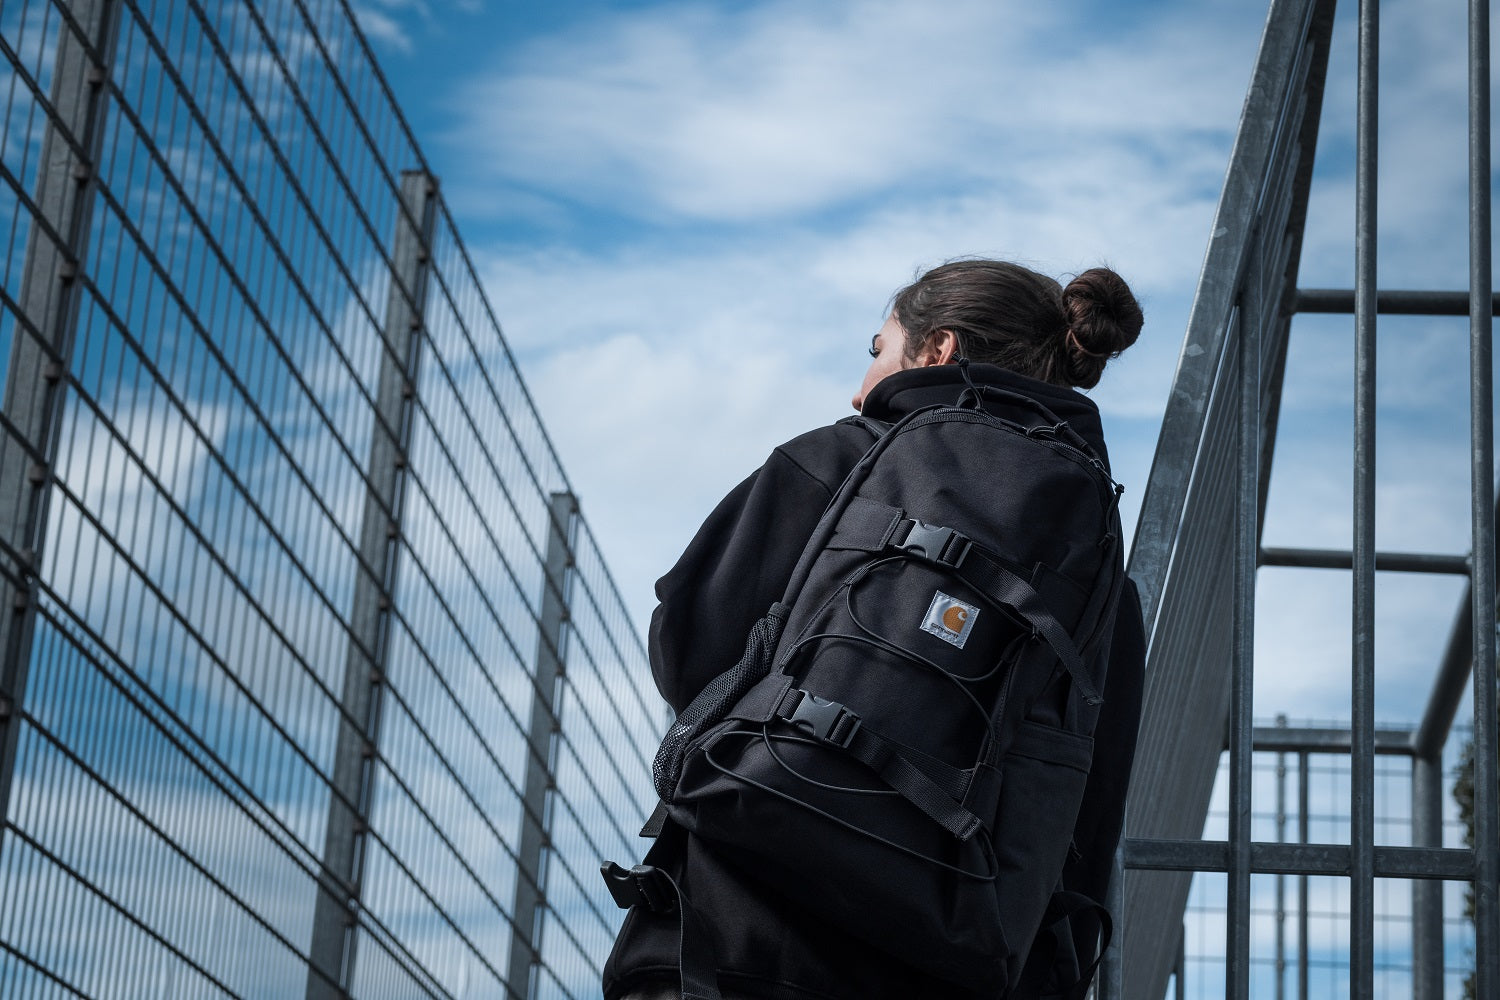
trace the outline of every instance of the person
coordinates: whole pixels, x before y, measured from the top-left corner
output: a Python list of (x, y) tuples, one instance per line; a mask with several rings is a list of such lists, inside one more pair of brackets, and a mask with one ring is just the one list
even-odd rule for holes
[[(1108, 362), (1134, 343), (1142, 326), (1142, 311), (1124, 279), (1106, 267), (1087, 269), (1066, 284), (1012, 262), (962, 258), (931, 269), (894, 295), (888, 317), (872, 339), (870, 366), (852, 403), (863, 416), (887, 423), (933, 403), (953, 403), (966, 384), (956, 358), (968, 357), (967, 373), (974, 382), (1023, 393), (1043, 403), (1106, 457), (1100, 416), (1093, 402), (1076, 390), (1096, 386)], [(659, 602), (648, 633), (650, 663), (658, 690), (679, 714), (709, 681), (736, 662), (751, 624), (782, 594), (805, 542), (840, 484), (873, 441), (868, 427), (843, 420), (804, 434), (775, 449), (766, 463), (721, 500), (672, 568), (655, 585)], [(668, 870), (712, 934), (724, 998), (775, 998), (779, 1000), (869, 1000), (972, 996), (956, 984), (935, 982), (886, 952), (810, 917), (713, 853), (711, 846), (683, 832), (653, 854), (652, 863)], [(1097, 751), (1076, 825), (1064, 886), (1103, 901), (1119, 836), (1140, 708), (1145, 649), (1138, 597), (1126, 580), (1111, 641), (1105, 698), (1095, 735)], [(602, 972), (606, 1000), (663, 1000), (680, 997), (678, 917), (633, 906)]]

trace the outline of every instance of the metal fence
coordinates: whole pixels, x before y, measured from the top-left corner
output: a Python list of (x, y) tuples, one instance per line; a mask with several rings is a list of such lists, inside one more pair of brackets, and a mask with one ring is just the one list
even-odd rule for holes
[[(1265, 875), (1330, 877), (1346, 886), (1348, 995), (1373, 996), (1377, 885), (1388, 879), (1408, 880), (1413, 915), (1414, 995), (1425, 1000), (1443, 995), (1443, 881), (1474, 883), (1477, 996), (1500, 997), (1500, 822), (1497, 818), (1494, 443), (1491, 339), (1496, 302), (1491, 285), (1489, 4), (1468, 4), (1469, 290), (1409, 291), (1377, 288), (1375, 267), (1379, 33), (1379, 3), (1363, 0), (1355, 20), (1358, 74), (1353, 290), (1298, 289), (1297, 276), (1334, 19), (1333, 0), (1273, 0), (1206, 257), (1137, 530), (1130, 570), (1141, 586), (1151, 644), (1141, 740), (1124, 844), (1123, 946), (1113, 953), (1100, 993), (1110, 997), (1162, 997), (1178, 954), (1177, 934), (1193, 872), (1224, 872), (1225, 997), (1250, 997), (1252, 883)], [(1335, 843), (1280, 843), (1258, 839), (1252, 827), (1252, 693), (1257, 569), (1267, 566), (1348, 570), (1352, 593), (1350, 728), (1340, 737), (1350, 767), (1347, 834)], [(1470, 555), (1395, 553), (1375, 549), (1376, 317), (1395, 313), (1469, 317)], [(1293, 318), (1309, 311), (1352, 313), (1355, 330), (1353, 536), (1346, 550), (1270, 549), (1260, 540)], [(1456, 574), (1469, 582), (1446, 650), (1434, 650), (1432, 690), (1420, 726), (1393, 749), (1374, 725), (1375, 572)], [(1441, 837), (1442, 755), (1469, 677), (1473, 677), (1476, 848), (1443, 847)], [(1393, 843), (1378, 834), (1374, 811), (1377, 752), (1411, 757), (1414, 831), (1410, 844)], [(1228, 744), (1227, 838), (1201, 838), (1221, 750)]]
[(646, 742), (665, 727), (635, 634), (420, 151), (343, 0), (7, 0), (0, 8), (0, 220), (4, 242), (0, 348), (5, 388), (0, 457), (0, 996), (591, 997), (620, 916), (597, 889), (599, 858), (637, 854), (635, 830), (649, 809)]
[[(1351, 982), (1348, 878), (1276, 872), (1251, 876), (1249, 960), (1254, 994), (1267, 1000), (1306, 1000), (1349, 995)], [(1348, 730), (1337, 723), (1288, 722), (1284, 716), (1254, 729), (1252, 838), (1277, 845), (1348, 843), (1351, 767)], [(1432, 927), (1418, 911), (1411, 881), (1375, 880), (1373, 998), (1404, 1000), (1415, 995), (1418, 974), (1428, 976), (1431, 995), (1461, 997), (1465, 980), (1474, 970), (1472, 921), (1464, 914), (1464, 884), (1456, 882), (1420, 883), (1439, 887), (1443, 897), (1439, 923)], [(1228, 956), (1226, 952), (1227, 876), (1221, 872), (1195, 875), (1183, 922), (1181, 948), (1168, 996), (1214, 998), (1227, 994)], [(1377, 727), (1373, 793), (1376, 843), (1408, 848), (1425, 834), (1412, 795), (1418, 763), (1411, 751), (1415, 725)], [(1229, 760), (1222, 758), (1204, 832), (1205, 837), (1226, 838), (1229, 819)], [(1441, 803), (1441, 843), (1462, 844), (1465, 831), (1458, 804), (1450, 795)], [(1456, 727), (1441, 766), (1449, 787), (1461, 772), (1468, 727)], [(1436, 940), (1439, 949), (1429, 956), (1414, 947), (1419, 928)]]

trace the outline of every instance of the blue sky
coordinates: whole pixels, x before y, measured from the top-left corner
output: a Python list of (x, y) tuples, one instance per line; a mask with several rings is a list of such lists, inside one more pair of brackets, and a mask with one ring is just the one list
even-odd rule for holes
[[(1261, 3), (794, 2), (517, 4), (482, 0), (359, 0), (354, 7), (450, 202), (503, 327), (628, 605), (642, 625), (652, 604), (650, 582), (667, 568), (715, 501), (784, 438), (845, 414), (889, 295), (923, 268), (960, 254), (1003, 255), (1059, 276), (1107, 262), (1132, 282), (1148, 316), (1144, 335), (1092, 394), (1104, 413), (1128, 522), (1135, 518), (1264, 17)], [(1380, 281), (1390, 287), (1461, 288), (1465, 272), (1463, 6), (1450, 0), (1384, 3)], [(1380, 548), (1467, 550), (1465, 323), (1401, 320), (1382, 325)], [(1352, 386), (1348, 320), (1298, 321), (1266, 543), (1348, 547)], [(1263, 571), (1257, 714), (1347, 718), (1348, 576)], [(1348, 287), (1352, 280), (1353, 27), (1351, 2), (1340, 12), (1301, 281), (1305, 286)], [(1379, 714), (1394, 721), (1416, 718), (1460, 588), (1455, 582), (1381, 577)]]

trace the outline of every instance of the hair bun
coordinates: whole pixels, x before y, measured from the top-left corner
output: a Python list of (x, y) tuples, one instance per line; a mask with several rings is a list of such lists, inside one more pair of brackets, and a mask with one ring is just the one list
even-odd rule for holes
[(1062, 303), (1067, 322), (1068, 373), (1072, 383), (1084, 389), (1096, 385), (1108, 360), (1118, 355), (1135, 343), (1143, 324), (1142, 310), (1124, 279), (1110, 268), (1097, 267), (1084, 271), (1067, 284), (1062, 293)]

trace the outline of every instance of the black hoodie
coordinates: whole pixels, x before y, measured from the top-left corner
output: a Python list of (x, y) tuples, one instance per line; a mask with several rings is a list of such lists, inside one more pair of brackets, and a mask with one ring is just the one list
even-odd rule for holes
[[(651, 622), (649, 652), (656, 685), (672, 708), (680, 713), (709, 681), (738, 661), (751, 625), (781, 596), (805, 543), (837, 488), (874, 440), (867, 428), (843, 421), (805, 433), (776, 449), (763, 466), (730, 492), (711, 513), (674, 567), (655, 584), (659, 604)], [(894, 956), (809, 918), (793, 901), (768, 892), (751, 873), (724, 864), (697, 838), (688, 836), (682, 849), (651, 859), (672, 874), (715, 938), (721, 986), (728, 992), (788, 1000), (872, 1000), (970, 996), (966, 991), (915, 972)], [(1144, 661), (1144, 641), (1136, 589), (1126, 581), (1110, 654), (1105, 703), (1095, 734), (1095, 743), (1111, 752), (1097, 753), (1075, 830), (1076, 854), (1063, 875), (1066, 887), (1103, 900), (1121, 825), (1139, 715)], [(611, 1000), (643, 985), (677, 979), (678, 920), (635, 908), (630, 912), (603, 973), (604, 994)], [(881, 381), (865, 399), (864, 416), (891, 423), (924, 406), (955, 402), (965, 385), (956, 365), (901, 370)], [(1033, 396), (1068, 423), (1107, 461), (1098, 408), (1083, 394), (987, 365), (970, 365), (973, 380)]]

